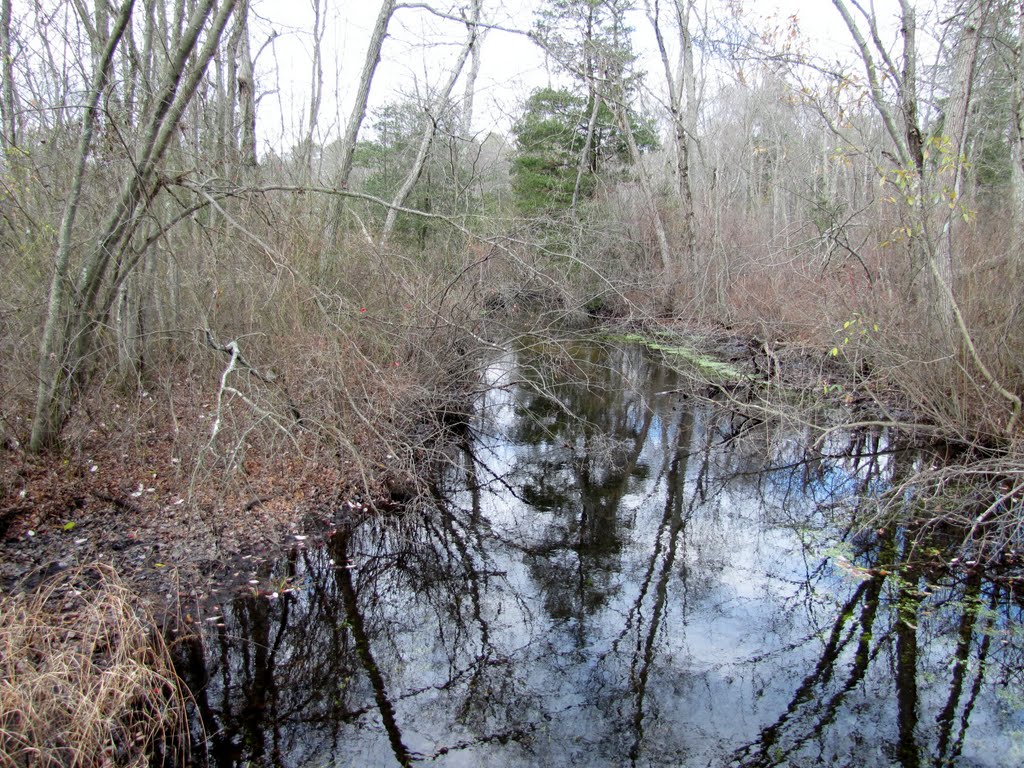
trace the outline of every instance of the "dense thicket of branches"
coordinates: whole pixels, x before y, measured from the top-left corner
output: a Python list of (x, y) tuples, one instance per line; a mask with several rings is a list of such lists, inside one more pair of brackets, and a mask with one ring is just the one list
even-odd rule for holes
[[(521, 103), (514, 135), (472, 131), (484, 121), (472, 98), (486, 41), (511, 30), (489, 23), (497, 8), (480, 1), (461, 9), (383, 3), (360, 73), (355, 104), (334, 138), (322, 127), (324, 5), (315, 2), (309, 110), (303, 138), (292, 148), (262, 142), (257, 105), (275, 86), (267, 65), (277, 35), (254, 23), (259, 4), (249, 0), (3, 1), (0, 21), (2, 174), (0, 206), (3, 424), (6, 434), (42, 451), (58, 444), (64, 425), (89, 387), (144, 387), (200, 359), (222, 365), (197, 329), (219, 339), (245, 339), (247, 359), (330, 391), (337, 412), (364, 402), (344, 367), (381, 379), (400, 362), (408, 392), (450, 391), (481, 314), (498, 299), (530, 293), (573, 313), (585, 307), (639, 319), (659, 315), (744, 327), (763, 339), (805, 342), (904, 392), (933, 421), (960, 438), (1010, 444), (1018, 440), (1024, 378), (1020, 281), (1024, 224), (1024, 7), (1008, 0), (946, 0), (939, 7), (898, 0), (878, 14), (857, 3), (833, 0), (835, 20), (849, 35), (847, 54), (814, 47), (793, 19), (757, 21), (730, 3), (551, 0), (518, 31), (542, 47), (558, 87), (536, 91)], [(367, 111), (378, 63), (389, 57), (388, 30), (396, 14), (427, 14), (446, 29), (455, 54), (416, 95), (389, 94), (387, 109)], [(317, 428), (339, 440), (344, 433), (326, 405)], [(329, 383), (313, 372), (334, 355), (339, 373)], [(657, 46), (640, 52), (634, 26), (644, 26)]]

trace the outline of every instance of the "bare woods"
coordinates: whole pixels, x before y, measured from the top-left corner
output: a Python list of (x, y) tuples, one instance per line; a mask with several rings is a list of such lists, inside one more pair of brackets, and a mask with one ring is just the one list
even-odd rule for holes
[[(403, 488), (414, 482), (430, 446), (466, 405), (492, 324), (532, 303), (547, 328), (591, 314), (643, 323), (670, 321), (755, 335), (772, 356), (792, 348), (849, 364), (848, 395), (872, 401), (875, 424), (898, 428), (911, 418), (887, 409), (894, 391), (936, 435), (1005, 456), (1016, 498), (1022, 381), (1021, 259), (1024, 228), (1024, 8), (1007, 0), (820, 4), (845, 43), (816, 41), (798, 16), (765, 17), (740, 3), (690, 0), (544, 0), (531, 15), (481, 0), (458, 6), (382, 3), (358, 70), (340, 73), (324, 56), (334, 13), (325, 0), (312, 0), (313, 27), (297, 31), (309, 45), (309, 98), (292, 145), (276, 145), (260, 121), (279, 94), (276, 50), (282, 31), (267, 23), (258, 0), (1, 1), (2, 123), (0, 430), (9, 456), (71, 455), (82, 464), (105, 445), (132, 462), (143, 421), (166, 442), (176, 480), (190, 500), (212, 486), (241, 488), (233, 504), (263, 497), (257, 480), (284, 459), (334, 463), (366, 487)], [(547, 85), (499, 95), (514, 106), (510, 130), (484, 111), (477, 84), (493, 40), (534, 46), (548, 70)], [(376, 74), (414, 22), (430, 25), (442, 43), (422, 55), (430, 83), (390, 92)], [(358, 86), (339, 128), (324, 111), (324, 98), (343, 79)], [(833, 382), (822, 379), (822, 398), (836, 395)]]
[[(989, 560), (1020, 546), (1024, 476), (1021, 405), (1024, 382), (1024, 4), (1013, 0), (843, 0), (810, 4), (826, 21), (763, 15), (753, 3), (706, 0), (541, 0), (529, 11), (491, 0), (454, 4), (381, 2), (360, 66), (342, 72), (330, 54), (338, 4), (312, 0), (310, 28), (282, 28), (266, 21), (272, 0), (0, 0), (0, 525), (3, 584), (50, 560), (103, 555), (113, 562), (45, 580), (32, 597), (10, 599), (5, 636), (25, 683), (8, 689), (0, 762), (22, 765), (142, 764), (180, 718), (181, 692), (132, 590), (172, 594), (206, 567), (284, 539), (311, 509), (363, 511), (414, 496), (471, 409), (488, 347), (515, 329), (550, 340), (595, 318), (740, 335), (770, 361), (769, 377), (796, 357), (812, 374), (799, 394), (770, 380), (742, 404), (769, 413), (826, 403), (833, 418), (808, 440), (818, 449), (836, 429), (925, 435), (944, 448), (877, 502), (874, 530), (904, 525), (908, 543), (947, 529)], [(111, 712), (83, 723), (43, 701), (41, 687), (82, 693), (123, 661), (104, 649), (83, 659), (60, 645), (72, 625), (99, 638), (132, 636), (133, 666)], [(297, 35), (304, 43), (309, 88), (295, 131), (269, 130), (268, 119), (285, 120), (279, 44)], [(495, 84), (488, 59), (514, 42), (535, 57), (543, 79)], [(404, 57), (416, 80), (398, 87), (378, 72)], [(356, 94), (344, 107), (327, 108), (341, 90)], [(136, 568), (130, 589), (118, 580), (121, 567)], [(409, 30), (431, 30), (431, 47)]]

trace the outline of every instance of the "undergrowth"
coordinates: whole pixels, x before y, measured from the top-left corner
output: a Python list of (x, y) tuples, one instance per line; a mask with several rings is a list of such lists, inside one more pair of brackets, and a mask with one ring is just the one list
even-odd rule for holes
[(94, 563), (49, 577), (32, 591), (0, 596), (0, 765), (50, 767), (147, 766), (153, 749), (185, 724), (184, 699), (168, 653), (151, 617), (110, 566)]

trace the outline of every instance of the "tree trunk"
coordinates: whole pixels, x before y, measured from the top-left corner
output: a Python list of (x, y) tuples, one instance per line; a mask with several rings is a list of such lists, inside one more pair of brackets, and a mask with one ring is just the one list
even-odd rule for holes
[(221, 168), (230, 168), (234, 161), (234, 153), (237, 139), (234, 128), (234, 105), (235, 101), (233, 84), (235, 80), (235, 70), (232, 40), (229, 40), (226, 53), (216, 53), (214, 62), (215, 72), (214, 85), (216, 110), (205, 110), (210, 116), (204, 115), (204, 120), (216, 120), (215, 130), (206, 130), (206, 136), (212, 137), (213, 149), (212, 155)]
[(0, 78), (2, 78), (2, 92), (0, 92), (0, 140), (9, 167), (13, 159), (12, 150), (16, 148), (18, 143), (17, 116), (13, 72), (13, 55), (11, 42), (12, 0), (0, 0)]
[[(458, 190), (456, 202), (460, 210), (468, 213), (474, 205), (473, 186), (471, 180), (475, 174), (473, 166), (473, 125), (475, 92), (482, 61), (482, 49), (487, 30), (478, 29), (476, 42), (472, 47), (469, 65), (464, 86), (459, 135), (454, 145), (452, 174)], [(482, 0), (473, 0), (473, 17), (479, 19), (481, 14)]]
[[(237, 87), (240, 128), (240, 146), (241, 164), (244, 169), (256, 168), (257, 163), (256, 140), (256, 106), (254, 64), (251, 51), (250, 32), (248, 24), (249, 12), (249, 0), (239, 0), (239, 6), (236, 13), (236, 23), (240, 25), (240, 41), (238, 51)], [(319, 41), (317, 41), (317, 52), (319, 52)]]
[(907, 151), (915, 170), (920, 174), (924, 172), (923, 151), (924, 144), (918, 116), (917, 67), (916, 25), (916, 9), (909, 0), (900, 0), (901, 12), (901, 35), (903, 39), (903, 58), (902, 81), (900, 88), (900, 106), (903, 113), (903, 120)]
[[(352, 170), (356, 145), (360, 128), (365, 117), (370, 90), (376, 69), (380, 61), (382, 48), (391, 18), (396, 6), (396, 0), (383, 0), (371, 37), (364, 63), (355, 102), (351, 111), (342, 142), (340, 164), (335, 176), (334, 187), (341, 189), (347, 188)], [(344, 206), (344, 200), (341, 196), (333, 198), (327, 218), (327, 224), (324, 235), (324, 245), (329, 248), (336, 239)]]
[(593, 144), (602, 101), (600, 96), (594, 92), (593, 99), (584, 145), (581, 149), (577, 167), (577, 171), (570, 208), (575, 211), (577, 207), (583, 178), (590, 169), (591, 164), (590, 160), (593, 152)]
[[(902, 111), (902, 119), (898, 120), (886, 101), (882, 79), (896, 79), (900, 74), (892, 70), (879, 75), (877, 63), (864, 37), (843, 0), (832, 0), (855, 42), (865, 68), (871, 101), (882, 120), (896, 151), (897, 161), (901, 166), (908, 166), (914, 163), (915, 170), (921, 168), (919, 148), (913, 153), (908, 145), (908, 134), (914, 133), (919, 139), (920, 133), (918, 129), (910, 130), (910, 120), (916, 121), (916, 97), (908, 100), (906, 92), (901, 89), (901, 102), (906, 105)], [(908, 53), (905, 46), (913, 44), (914, 36), (912, 18), (908, 29), (908, 20), (905, 14), (903, 18), (904, 54)], [(911, 77), (910, 85), (916, 94), (916, 75), (914, 71), (916, 53), (909, 51), (910, 58), (905, 61), (904, 70), (909, 70)]]
[(62, 218), (49, 297), (47, 314), (39, 356), (39, 383), (29, 449), (39, 452), (55, 445), (66, 413), (69, 397), (66, 387), (70, 384), (69, 372), (65, 369), (68, 321), (66, 314), (72, 290), (70, 273), (74, 224), (81, 199), (88, 160), (91, 152), (99, 99), (108, 82), (116, 49), (132, 15), (135, 0), (126, 0), (119, 13), (96, 67), (83, 116), (76, 158), (76, 167)]
[[(957, 205), (942, 195), (944, 179), (938, 178), (943, 171), (932, 171), (924, 163), (925, 146), (918, 120), (916, 23), (914, 8), (910, 0), (900, 0), (903, 51), (902, 66), (897, 70), (879, 36), (874, 18), (861, 4), (854, 4), (868, 21), (878, 58), (888, 67), (880, 77), (876, 59), (843, 0), (833, 0), (857, 45), (867, 74), (871, 99), (894, 144), (899, 164), (893, 181), (899, 186), (900, 198), (908, 201), (906, 211), (911, 223), (911, 249), (925, 275), (927, 289), (923, 298), (931, 309), (931, 318), (939, 335), (944, 337), (950, 359), (963, 355), (971, 362), (993, 392), (1008, 403), (1013, 413), (1005, 429), (1012, 435), (1022, 410), (1021, 397), (1003, 386), (981, 357), (955, 296), (953, 282), (952, 244), (948, 236)], [(937, 164), (941, 167), (952, 163), (954, 175), (952, 190), (956, 191), (961, 173), (961, 155), (965, 146), (966, 124), (981, 25), (987, 12), (988, 0), (964, 0), (961, 6), (965, 20), (954, 63), (954, 87), (947, 108), (947, 128), (952, 156)], [(882, 79), (889, 79), (897, 85), (897, 98), (902, 120), (897, 121), (885, 98)]]
[(1015, 10), (1017, 34), (1013, 54), (1013, 66), (1011, 76), (1011, 123), (1010, 127), (1013, 240), (1012, 246), (1013, 274), (1017, 280), (1024, 276), (1024, 195), (1024, 0), (1017, 2)]
[(582, 181), (587, 172), (597, 173), (596, 163), (597, 155), (594, 149), (594, 142), (599, 115), (603, 100), (598, 90), (596, 82), (594, 55), (594, 30), (597, 4), (591, 3), (586, 6), (587, 10), (582, 45), (583, 66), (582, 71), (587, 89), (587, 104), (591, 107), (584, 144), (580, 151), (571, 204), (571, 208), (574, 213), (578, 204)]
[[(693, 10), (694, 0), (677, 0), (676, 5), (681, 36), (682, 93), (684, 100), (681, 125), (677, 126), (679, 192), (682, 204), (684, 256), (696, 267), (696, 221), (692, 187), (691, 171), (694, 154), (697, 117), (696, 73), (694, 64), (692, 36), (690, 30), (690, 18)], [(681, 127), (683, 136), (678, 136)]]
[(620, 129), (626, 139), (631, 160), (636, 170), (644, 200), (649, 210), (655, 230), (662, 270), (667, 270), (674, 266), (674, 261), (661, 214), (647, 172), (642, 163), (642, 157), (637, 146), (629, 118), (628, 109), (622, 104), (616, 104), (616, 113)]
[[(972, 97), (977, 59), (981, 36), (980, 32), (986, 22), (990, 6), (989, 0), (966, 0), (963, 26), (958, 36), (953, 63), (952, 89), (946, 105), (944, 131), (949, 143), (949, 154), (944, 163), (952, 174), (952, 179), (942, 186), (948, 190), (948, 205), (941, 206), (941, 212), (944, 218), (943, 234), (937, 253), (937, 265), (942, 277), (952, 289), (955, 275), (953, 249), (954, 235), (961, 218), (959, 214), (962, 185), (967, 149), (967, 120)], [(945, 311), (946, 317), (952, 317), (952, 308), (946, 307)]]
[(303, 180), (312, 180), (315, 176), (313, 165), (313, 148), (322, 100), (323, 82), (322, 45), (325, 21), (323, 17), (323, 9), (320, 0), (312, 0), (314, 16), (313, 37), (313, 47), (311, 67), (310, 86), (311, 90), (307, 129), (301, 159)]
[[(468, 141), (472, 138), (472, 124), (474, 108), (476, 82), (478, 78), (481, 65), (481, 55), (486, 29), (478, 32), (477, 42), (472, 48), (470, 66), (465, 83), (464, 92), (461, 128), (461, 139)], [(473, 14), (474, 18), (479, 19), (482, 4), (482, 0), (473, 0), (474, 9)]]
[(139, 273), (135, 273), (124, 280), (117, 294), (114, 311), (113, 324), (116, 335), (117, 363), (119, 377), (122, 383), (127, 385), (134, 380), (138, 381), (141, 376), (141, 318), (142, 308), (140, 297)]
[(660, 8), (658, 0), (654, 0), (653, 8), (649, 3), (647, 10), (654, 32), (669, 94), (669, 108), (671, 116), (676, 165), (676, 190), (682, 224), (682, 257), (692, 265), (695, 255), (695, 216), (690, 174), (690, 163), (696, 107), (696, 95), (692, 39), (689, 29), (689, 23), (694, 0), (675, 0), (676, 22), (678, 27), (680, 48), (677, 72), (673, 73), (660, 22)]
[(379, 240), (381, 248), (386, 247), (396, 225), (398, 213), (397, 208), (402, 207), (422, 173), (432, 142), (437, 130), (437, 119), (448, 103), (453, 89), (477, 40), (480, 5), (477, 1), (473, 7), (473, 16), (467, 23), (469, 30), (466, 41), (450, 73), (449, 79), (440, 91), (425, 117), (424, 125), (416, 158), (403, 183), (394, 196), (392, 204), (388, 211)]
[[(924, 144), (918, 118), (916, 25), (915, 9), (909, 0), (900, 0), (901, 16), (900, 34), (903, 40), (902, 59), (899, 67), (889, 57), (878, 36), (875, 19), (857, 3), (856, 8), (866, 16), (875, 46), (875, 55), (843, 0), (833, 0), (858, 48), (867, 77), (871, 100), (892, 141), (898, 166), (895, 176), (889, 179), (900, 186), (900, 198), (908, 201), (906, 212), (912, 223), (911, 248), (916, 268), (924, 271), (926, 287), (921, 299), (933, 308), (932, 316), (937, 328), (954, 328), (954, 317), (949, 302), (949, 281), (945, 282), (948, 270), (943, 267), (938, 249), (941, 238), (928, 201), (930, 181), (924, 161)], [(896, 95), (898, 118), (888, 102), (883, 84), (888, 79), (897, 85)], [(885, 67), (880, 74), (879, 60)]]

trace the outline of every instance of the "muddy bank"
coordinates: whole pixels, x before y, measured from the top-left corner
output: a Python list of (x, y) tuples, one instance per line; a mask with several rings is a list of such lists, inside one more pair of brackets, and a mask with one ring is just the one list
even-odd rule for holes
[[(101, 404), (87, 402), (68, 430), (64, 452), (34, 456), (13, 439), (0, 451), (0, 591), (32, 588), (49, 574), (94, 561), (112, 566), (124, 581), (150, 604), (155, 614), (171, 624), (190, 621), (197, 605), (226, 593), (267, 588), (263, 566), (288, 549), (317, 539), (338, 525), (392, 504), (396, 476), (411, 482), (403, 472), (389, 470), (394, 458), (365, 435), (353, 435), (360, 462), (329, 452), (313, 432), (300, 433), (293, 440), (261, 445), (256, 436), (247, 440), (245, 457), (230, 468), (203, 448), (209, 440), (211, 415), (207, 404), (176, 396), (173, 406), (165, 402), (140, 403), (108, 398)], [(125, 413), (128, 427), (96, 417), (96, 412)]]

